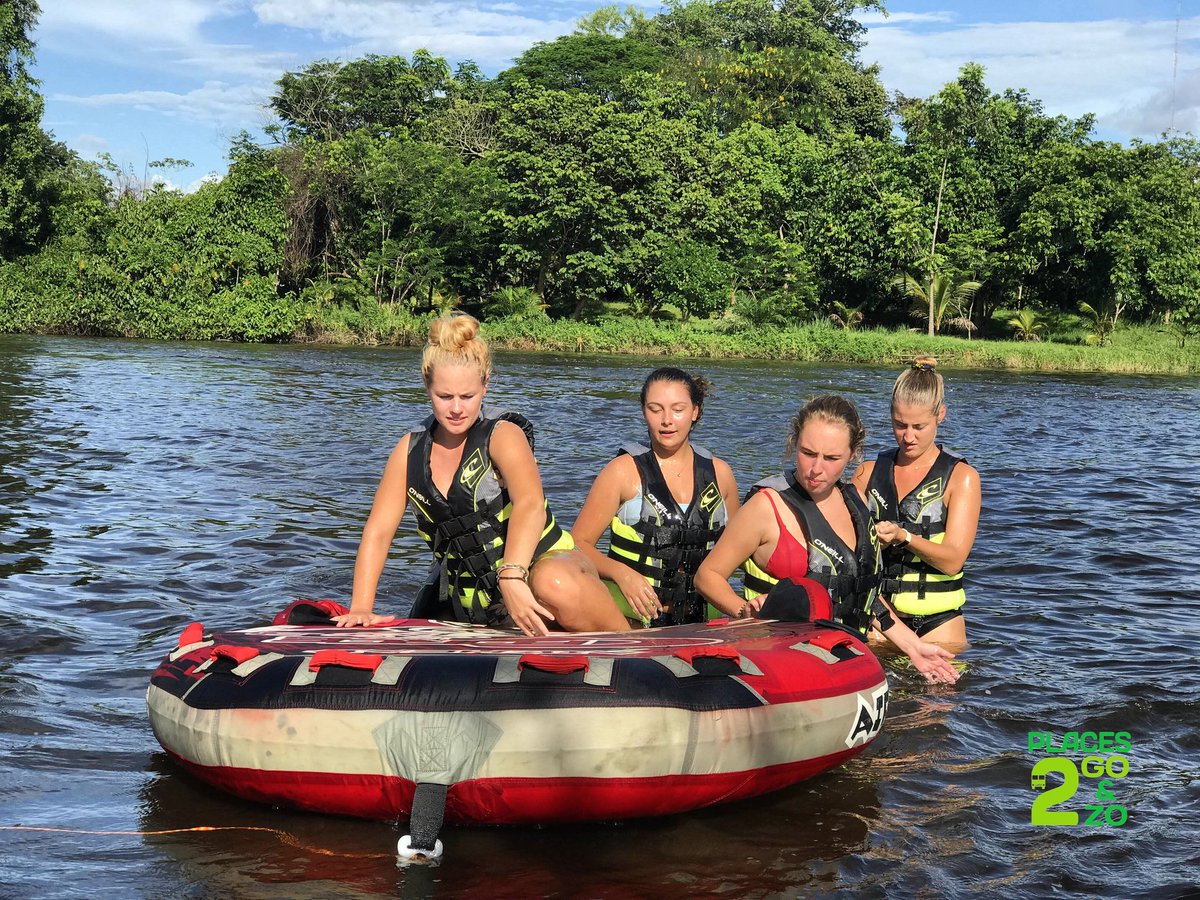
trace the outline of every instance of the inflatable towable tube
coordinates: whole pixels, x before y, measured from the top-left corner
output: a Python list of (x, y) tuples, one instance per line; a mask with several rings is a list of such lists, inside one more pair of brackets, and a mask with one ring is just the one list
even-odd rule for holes
[(154, 672), (146, 698), (157, 740), (178, 763), (205, 782), (243, 798), (324, 812), (383, 819), (430, 817), (433, 839), (444, 815), (449, 822), (490, 824), (604, 820), (668, 814), (774, 791), (829, 769), (858, 754), (878, 734), (886, 711), (888, 684), (878, 660), (855, 636), (819, 625), (754, 619), (728, 620), (619, 633), (553, 634), (543, 638), (433, 620), (401, 619), (384, 627), (335, 628), (327, 620), (343, 608), (330, 601), (297, 601), (269, 626), (207, 634), (198, 623), (191, 624)]

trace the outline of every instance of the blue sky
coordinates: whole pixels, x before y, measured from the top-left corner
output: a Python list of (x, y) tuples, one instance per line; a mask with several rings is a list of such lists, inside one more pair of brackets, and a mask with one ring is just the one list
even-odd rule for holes
[[(367, 53), (407, 55), (424, 46), (452, 63), (472, 58), (491, 74), (503, 69), (530, 44), (571, 32), (575, 19), (604, 4), (595, 0), (553, 0), (533, 3), (496, 0), (41, 0), (36, 73), (46, 100), (44, 126), (88, 160), (102, 150), (139, 174), (148, 159), (187, 158), (195, 167), (169, 174), (173, 183), (185, 188), (210, 172), (224, 172), (230, 138), (243, 129), (257, 134), (270, 118), (265, 106), (277, 77), (317, 59), (352, 59)], [(1024, 87), (1052, 114), (1097, 114), (1099, 136), (1113, 140), (1154, 139), (1169, 128), (1200, 134), (1200, 0), (1074, 0), (1070, 2), (892, 0), (886, 17), (874, 12), (861, 15), (868, 29), (862, 60), (880, 64), (886, 89), (925, 97), (953, 78), (962, 64), (974, 59), (987, 67), (990, 88)], [(653, 12), (659, 4), (641, 3)]]

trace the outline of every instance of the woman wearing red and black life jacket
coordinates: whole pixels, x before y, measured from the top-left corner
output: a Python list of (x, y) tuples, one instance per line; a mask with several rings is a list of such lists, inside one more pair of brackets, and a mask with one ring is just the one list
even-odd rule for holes
[[(694, 589), (693, 578), (702, 559), (709, 552), (738, 506), (738, 489), (731, 468), (723, 461), (689, 440), (692, 430), (702, 417), (704, 400), (711, 385), (706, 379), (671, 366), (652, 371), (643, 384), (640, 400), (650, 445), (626, 444), (597, 476), (572, 530), (572, 536), (610, 585), (619, 608), (628, 616), (651, 626), (700, 622), (708, 618), (705, 603)], [(601, 554), (596, 545), (606, 529), (611, 529), (608, 555)]]
[[(953, 683), (959, 676), (949, 661), (954, 655), (945, 649), (920, 640), (909, 628), (891, 617), (891, 611), (877, 596), (879, 554), (864, 502), (852, 485), (840, 481), (846, 467), (862, 450), (866, 433), (854, 405), (840, 396), (828, 395), (809, 400), (792, 419), (788, 453), (795, 451), (794, 469), (757, 484), (695, 576), (696, 586), (709, 602), (730, 617), (741, 618), (757, 613), (771, 584), (783, 579), (812, 578), (830, 591), (835, 619), (865, 635), (874, 622), (911, 661), (929, 681)], [(737, 597), (727, 579), (745, 562), (750, 583), (746, 598)]]
[(897, 378), (891, 398), (891, 417), (897, 448), (880, 453), (876, 460), (863, 463), (854, 476), (854, 483), (865, 496), (883, 551), (883, 581), (880, 587), (902, 620), (924, 639), (960, 650), (968, 645), (962, 609), (965, 602), (962, 570), (975, 540), (981, 506), (980, 474), (961, 457), (936, 444), (938, 427), (945, 417), (944, 384), (933, 357), (921, 357)]
[(490, 351), (478, 336), (479, 322), (460, 313), (433, 321), (422, 361), (422, 375), (434, 413), (421, 427), (402, 437), (391, 454), (375, 496), (357, 554), (350, 612), (333, 619), (341, 626), (380, 624), (390, 618), (373, 613), (377, 585), (391, 543), (407, 505), (413, 504), (419, 535), (427, 542), (441, 566), (457, 618), (494, 624), (502, 620), (501, 607), (525, 635), (547, 635), (549, 621), (569, 631), (618, 631), (629, 627), (590, 563), (556, 523), (546, 501), (529, 439), (520, 424), (486, 417), (481, 413), (491, 371)]

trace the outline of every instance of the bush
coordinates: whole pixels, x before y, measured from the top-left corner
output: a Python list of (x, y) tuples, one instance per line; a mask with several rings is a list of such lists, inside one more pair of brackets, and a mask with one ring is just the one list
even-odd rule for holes
[(519, 286), (502, 287), (492, 294), (490, 298), (484, 302), (482, 311), (484, 319), (505, 318), (517, 320), (546, 318), (546, 305), (541, 301), (541, 297), (531, 288)]

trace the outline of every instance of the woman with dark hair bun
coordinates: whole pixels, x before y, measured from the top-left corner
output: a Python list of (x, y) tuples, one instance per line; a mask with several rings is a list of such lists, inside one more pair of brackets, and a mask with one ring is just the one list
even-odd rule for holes
[(881, 589), (904, 622), (923, 638), (958, 650), (968, 646), (962, 607), (967, 599), (963, 585), (963, 569), (975, 539), (981, 507), (980, 474), (961, 457), (937, 444), (938, 427), (946, 417), (944, 382), (933, 357), (920, 357), (896, 379), (891, 400), (891, 420), (897, 448), (881, 452), (876, 460), (863, 463), (854, 476), (854, 483), (866, 498), (883, 551), (884, 579)]
[[(694, 578), (699, 591), (724, 614), (739, 619), (758, 614), (772, 587), (783, 579), (816, 581), (828, 591), (834, 619), (866, 636), (872, 627), (879, 627), (929, 681), (953, 683), (958, 674), (949, 661), (954, 655), (943, 648), (920, 640), (908, 627), (892, 618), (891, 611), (878, 597), (880, 554), (866, 507), (856, 488), (841, 479), (848, 465), (862, 453), (866, 431), (853, 404), (840, 396), (825, 395), (807, 402), (791, 420), (787, 454), (795, 458), (789, 470), (758, 482)], [(738, 597), (727, 580), (740, 565), (745, 571), (744, 597)]]
[(407, 506), (413, 505), (418, 534), (428, 543), (443, 572), (445, 594), (456, 619), (481, 624), (514, 625), (528, 635), (547, 635), (550, 623), (569, 631), (618, 631), (630, 628), (590, 563), (557, 524), (545, 498), (531, 442), (532, 425), (516, 414), (486, 417), (481, 409), (491, 374), (491, 356), (474, 317), (460, 314), (434, 320), (422, 360), (422, 375), (433, 413), (421, 426), (400, 439), (387, 462), (357, 553), (350, 612), (333, 618), (340, 627), (383, 624), (391, 619), (373, 612), (378, 582), (392, 541)]
[[(704, 378), (671, 366), (654, 370), (643, 383), (640, 400), (650, 445), (626, 444), (596, 478), (571, 533), (578, 547), (592, 560), (625, 615), (651, 626), (705, 621), (706, 606), (693, 587), (694, 573), (738, 506), (738, 489), (731, 468), (704, 448), (691, 442), (690, 434), (702, 417), (704, 401), (712, 385)], [(607, 528), (611, 530), (608, 554), (602, 554), (596, 545)]]

